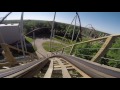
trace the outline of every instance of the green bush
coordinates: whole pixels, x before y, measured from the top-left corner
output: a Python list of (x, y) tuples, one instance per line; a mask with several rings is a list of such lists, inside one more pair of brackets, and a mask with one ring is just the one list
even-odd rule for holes
[[(93, 44), (87, 43), (83, 44), (77, 45), (74, 51), (76, 56), (79, 57), (84, 58), (88, 60), (91, 60), (93, 58), (90, 56), (94, 56), (98, 51), (97, 49), (92, 49), (93, 48), (100, 48), (101, 46), (101, 44), (97, 43), (91, 43)], [(85, 55), (91, 55), (89, 56), (83, 56)], [(87, 49), (87, 48), (91, 48), (91, 49)], [(81, 55), (82, 54), (84, 55)]]

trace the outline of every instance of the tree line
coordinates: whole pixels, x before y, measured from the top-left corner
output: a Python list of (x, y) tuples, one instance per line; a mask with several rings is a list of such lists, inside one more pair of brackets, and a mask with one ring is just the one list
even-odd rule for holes
[[(36, 20), (24, 20), (24, 33), (26, 34), (33, 30), (37, 28), (41, 28), (45, 27), (50, 28), (52, 27), (52, 21), (48, 21)], [(82, 37), (96, 38), (101, 37), (106, 35), (110, 35), (109, 34), (102, 32), (95, 30), (97, 31), (92, 30), (88, 28), (83, 27), (81, 28), (82, 30)], [(55, 30), (55, 34), (59, 36), (63, 37), (66, 32), (68, 28), (69, 24), (62, 23), (58, 22), (55, 22), (54, 28)], [(66, 38), (71, 39), (72, 39), (72, 37), (74, 25), (71, 25), (71, 26), (68, 31), (66, 35)], [(18, 20), (7, 20), (3, 22), (6, 24), (9, 23), (20, 23), (20, 21)], [(79, 26), (76, 26), (76, 28), (74, 34), (73, 40), (75, 40), (78, 33), (80, 29)], [(81, 37), (80, 34), (79, 37)]]

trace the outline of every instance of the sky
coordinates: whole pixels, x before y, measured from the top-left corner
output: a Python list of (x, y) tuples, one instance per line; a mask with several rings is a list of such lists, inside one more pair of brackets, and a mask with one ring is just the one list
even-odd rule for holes
[[(80, 17), (82, 26), (84, 27), (88, 25), (89, 24), (90, 24), (97, 30), (108, 33), (113, 34), (120, 34), (120, 12), (78, 12)], [(54, 16), (54, 13), (56, 12), (24, 12), (24, 19), (30, 19), (39, 20), (43, 20), (52, 21)], [(56, 16), (56, 20), (54, 20), (58, 22), (69, 23), (69, 25), (76, 14), (75, 12), (57, 12)], [(8, 16), (6, 20), (19, 19), (20, 19), (21, 12), (13, 12), (12, 14)], [(0, 12), (0, 18), (5, 16), (8, 12)], [(77, 23), (78, 25), (78, 20)], [(74, 21), (73, 24), (75, 23)]]

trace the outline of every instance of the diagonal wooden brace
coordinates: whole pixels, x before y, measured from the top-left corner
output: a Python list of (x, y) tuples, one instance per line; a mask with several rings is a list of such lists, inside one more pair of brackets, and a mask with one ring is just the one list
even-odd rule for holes
[(6, 44), (1, 44), (1, 46), (3, 49), (2, 55), (3, 54), (7, 61), (10, 65), (11, 66), (15, 66), (13, 65), (17, 64), (17, 62), (14, 58), (10, 50)]
[(96, 62), (100, 60), (102, 56), (103, 57), (104, 56), (112, 45), (112, 44), (115, 39), (115, 37), (113, 36), (109, 36), (106, 40), (102, 47), (101, 48), (97, 53), (91, 60), (91, 61)]

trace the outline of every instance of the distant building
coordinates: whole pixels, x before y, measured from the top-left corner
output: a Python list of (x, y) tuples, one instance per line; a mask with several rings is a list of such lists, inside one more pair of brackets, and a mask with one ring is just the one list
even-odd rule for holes
[(16, 24), (0, 24), (0, 43), (3, 43), (4, 42), (8, 44), (12, 44), (20, 40), (20, 28), (18, 23)]

